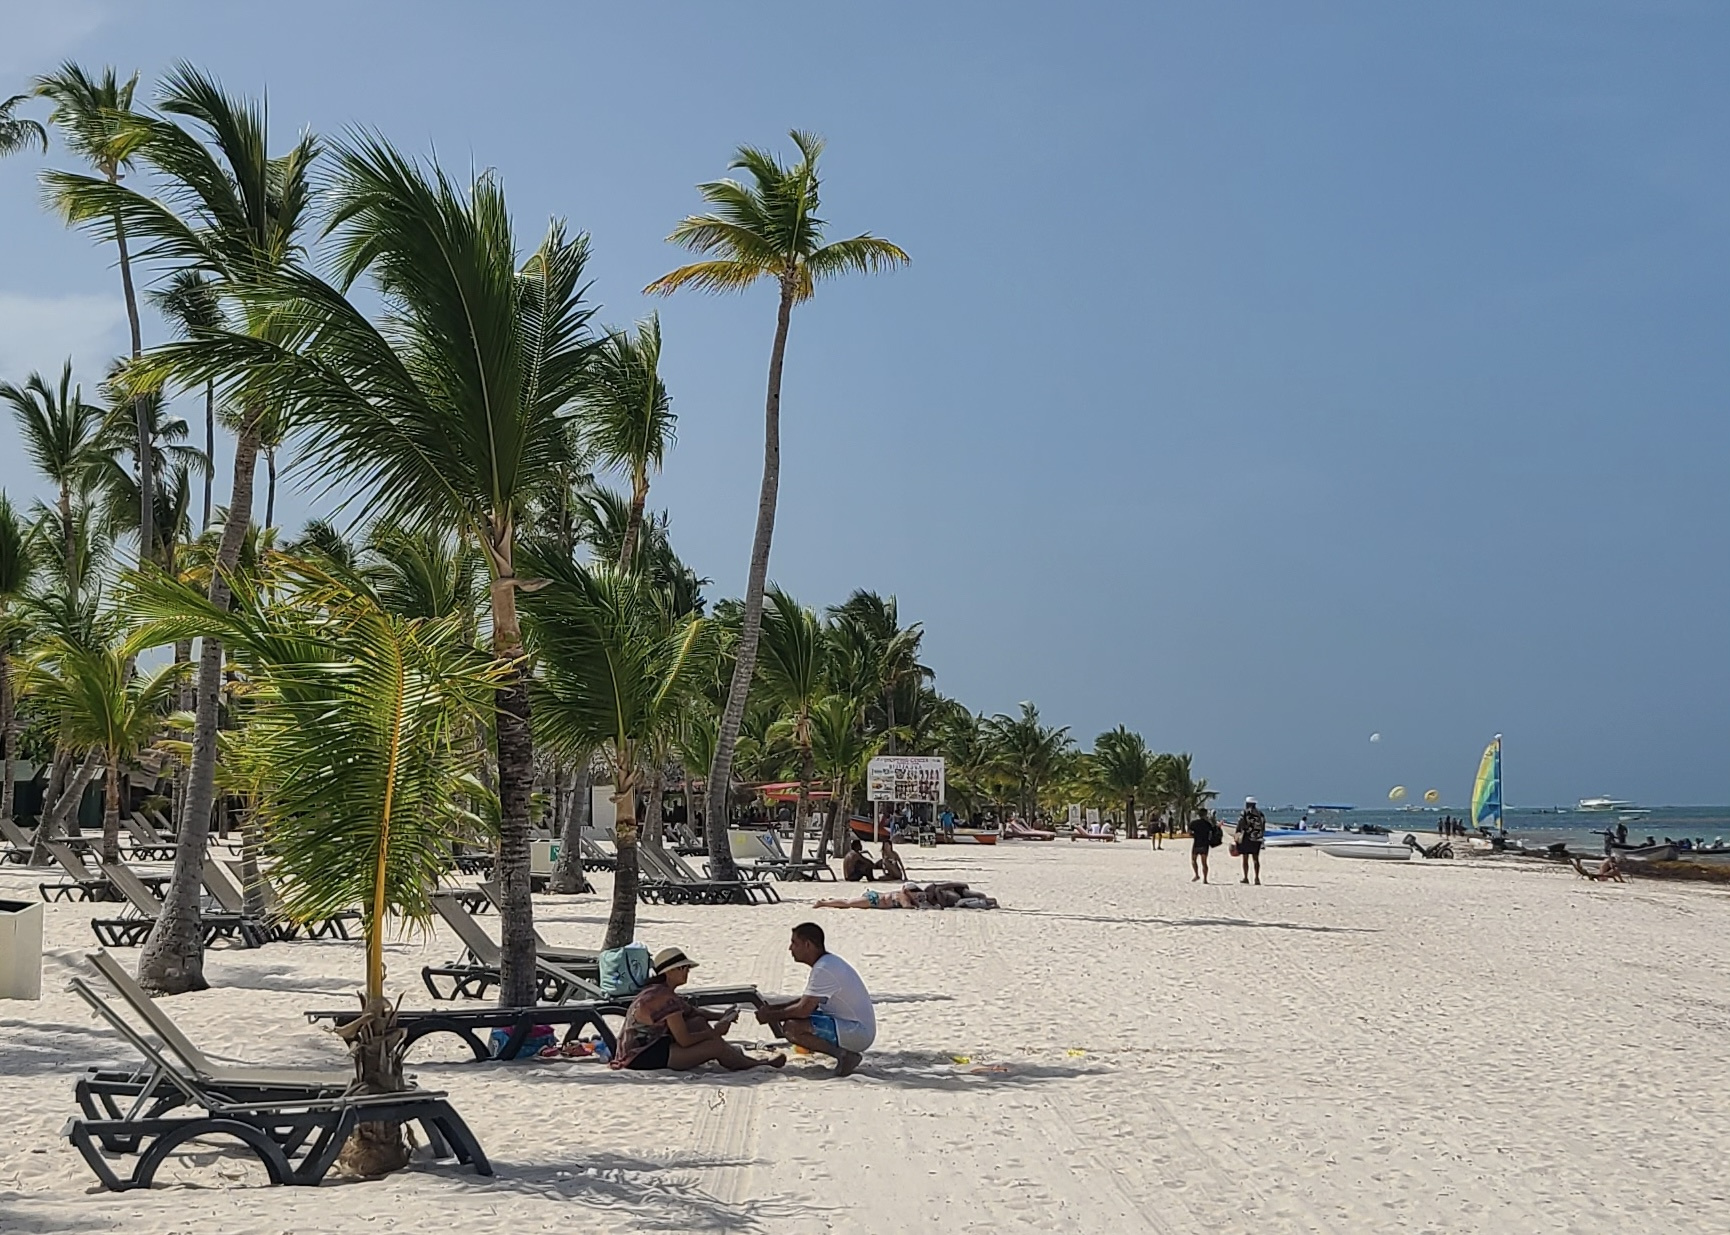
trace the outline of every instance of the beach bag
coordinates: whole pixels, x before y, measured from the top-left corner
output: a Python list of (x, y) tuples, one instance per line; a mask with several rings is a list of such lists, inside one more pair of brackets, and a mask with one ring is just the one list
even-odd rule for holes
[(651, 956), (645, 945), (633, 943), (623, 947), (604, 951), (599, 955), (599, 983), (604, 993), (611, 996), (633, 996), (647, 983), (651, 973)]
[[(534, 1059), (545, 1047), (558, 1045), (557, 1032), (549, 1025), (535, 1025), (518, 1050), (508, 1058), (513, 1059)], [(492, 1029), (489, 1039), (490, 1052), (494, 1059), (506, 1058), (502, 1053), (507, 1047), (512, 1031), (507, 1026)]]
[(1217, 821), (1211, 824), (1209, 843), (1210, 848), (1219, 846), (1223, 843), (1224, 837), (1223, 829)]

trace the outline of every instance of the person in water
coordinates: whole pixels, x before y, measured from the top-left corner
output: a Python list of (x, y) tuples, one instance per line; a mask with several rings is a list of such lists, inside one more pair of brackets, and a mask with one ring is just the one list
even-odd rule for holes
[(700, 1009), (678, 994), (697, 965), (679, 948), (671, 947), (662, 949), (653, 959), (650, 979), (631, 1002), (618, 1041), (618, 1051), (610, 1063), (611, 1069), (687, 1071), (713, 1061), (732, 1072), (762, 1067), (782, 1068), (787, 1060), (783, 1053), (764, 1059), (752, 1057), (725, 1039), (738, 1014), (736, 1008), (718, 1015)]

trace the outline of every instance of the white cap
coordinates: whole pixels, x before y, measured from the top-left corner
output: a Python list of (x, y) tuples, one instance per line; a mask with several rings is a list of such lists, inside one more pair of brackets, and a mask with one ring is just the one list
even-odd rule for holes
[(1256, 805), (1256, 798), (1253, 796), (1247, 796), (1245, 800), (1246, 805)]

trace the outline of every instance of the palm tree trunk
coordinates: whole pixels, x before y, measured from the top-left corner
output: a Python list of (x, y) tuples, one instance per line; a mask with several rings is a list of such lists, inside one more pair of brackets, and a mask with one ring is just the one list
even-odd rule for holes
[(267, 500), (264, 524), (265, 529), (275, 528), (274, 510), (277, 482), (276, 453), (275, 446), (265, 449), (267, 468)]
[(14, 759), (16, 740), (16, 708), (13, 693), (11, 664), (9, 650), (0, 644), (0, 758), (5, 764), (0, 776), (0, 819), (11, 821), (14, 817), (15, 793)]
[(565, 814), (565, 825), (561, 837), (560, 853), (550, 883), (550, 891), (559, 894), (575, 894), (590, 890), (583, 869), (581, 857), (581, 830), (587, 826), (592, 812), (592, 774), (590, 770), (591, 755), (585, 752), (570, 773), (574, 783), (573, 799)]
[[(200, 890), (213, 808), (220, 693), (224, 687), (222, 642), (208, 635), (201, 638), (196, 687), (192, 759), (184, 808), (177, 822), (177, 850), (163, 909), (140, 955), (138, 978), (149, 992), (167, 995), (208, 988), (202, 972), (203, 951), (200, 906)], [(236, 438), (230, 503), (207, 593), (210, 604), (226, 610), (232, 598), (226, 578), (236, 565), (250, 523), (262, 408), (248, 408)]]
[(639, 878), (638, 831), (635, 815), (635, 772), (626, 759), (616, 761), (614, 801), (616, 815), (614, 832), (617, 861), (612, 901), (602, 950), (622, 947), (634, 940)]
[(33, 849), (31, 865), (38, 865), (47, 861), (43, 844), (54, 839), (69, 820), (75, 817), (86, 789), (102, 766), (102, 751), (93, 748), (87, 754), (77, 770), (58, 797), (51, 800), (45, 798), (43, 814), (36, 835), (36, 844)]
[(648, 789), (644, 825), (645, 830), (651, 844), (659, 846), (664, 844), (663, 829), (663, 814), (665, 790), (665, 775), (663, 766), (658, 760), (651, 770)]
[(748, 576), (742, 625), (733, 674), (718, 728), (715, 754), (707, 780), (706, 840), (712, 877), (720, 881), (737, 879), (737, 870), (727, 840), (732, 764), (758, 653), (767, 570), (776, 512), (780, 464), (780, 403), (784, 357), (795, 287), (789, 279), (783, 281), (769, 371), (765, 408), (764, 457), (757, 521)]
[(119, 860), (119, 836), (121, 824), (121, 795), (122, 769), (120, 759), (111, 759), (104, 771), (104, 809), (101, 852), (103, 862), (115, 862)]
[(623, 573), (630, 569), (639, 540), (648, 489), (647, 471), (639, 469), (633, 478), (633, 497), (619, 561), (619, 570)]
[[(140, 514), (140, 565), (152, 560), (155, 540), (154, 499), (154, 477), (148, 404), (143, 397), (133, 400), (139, 468)], [(135, 361), (142, 353), (141, 324), (130, 260), (127, 238), (122, 219), (117, 214), (113, 220), (124, 296), (130, 329), (131, 355)], [(109, 183), (118, 183), (119, 177), (115, 170), (108, 173)]]
[(205, 415), (205, 448), (207, 464), (204, 481), (202, 520), (200, 529), (201, 533), (209, 528), (212, 510), (212, 492), (214, 472), (214, 404), (214, 381), (207, 381)]
[(795, 862), (803, 859), (803, 845), (810, 815), (809, 785), (814, 773), (812, 751), (807, 739), (802, 745), (799, 783), (793, 840), (792, 857)]
[(68, 588), (75, 588), (79, 581), (79, 572), (76, 567), (76, 548), (70, 490), (64, 483), (60, 489), (58, 505), (62, 522), (63, 557)]
[(843, 793), (844, 783), (839, 778), (831, 782), (831, 810), (820, 840), (816, 856), (819, 861), (827, 860), (831, 852), (844, 853), (845, 806)]
[(514, 1007), (532, 1006), (536, 1001), (535, 941), (530, 879), (530, 802), (534, 774), (529, 692), (520, 665), (522, 639), (517, 609), (511, 534), (508, 525), (494, 543), (495, 575), (491, 585), (494, 657), (511, 664), (509, 679), (494, 692), (497, 762), (497, 793), (500, 806), (500, 842), (495, 874), (501, 893), (501, 961), (500, 1006)]

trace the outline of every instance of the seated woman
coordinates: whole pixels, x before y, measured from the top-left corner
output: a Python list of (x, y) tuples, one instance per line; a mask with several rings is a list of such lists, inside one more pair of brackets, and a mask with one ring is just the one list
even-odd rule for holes
[(676, 993), (686, 983), (695, 964), (679, 948), (669, 947), (655, 954), (651, 978), (630, 1004), (618, 1041), (618, 1051), (610, 1065), (613, 1069), (686, 1071), (713, 1060), (729, 1071), (740, 1071), (763, 1066), (781, 1068), (787, 1060), (783, 1053), (764, 1060), (749, 1055), (724, 1039), (737, 1016), (737, 1008), (718, 1015), (699, 1009)]
[(878, 864), (884, 879), (897, 882), (904, 882), (908, 876), (891, 839), (885, 837), (881, 843), (881, 859)]

